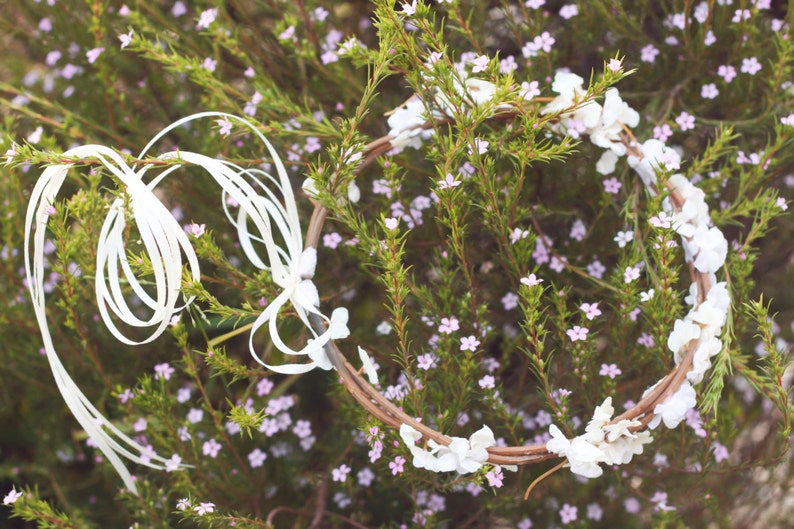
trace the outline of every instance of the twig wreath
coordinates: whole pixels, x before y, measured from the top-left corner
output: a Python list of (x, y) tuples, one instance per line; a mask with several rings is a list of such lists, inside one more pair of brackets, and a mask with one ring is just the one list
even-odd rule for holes
[[(498, 447), (488, 425), (467, 438), (451, 437), (405, 413), (376, 389), (377, 374), (367, 353), (358, 347), (363, 369), (354, 368), (336, 344), (349, 335), (347, 309), (335, 308), (329, 317), (320, 311), (320, 297), (312, 280), (317, 260), (316, 250), (327, 210), (317, 200), (304, 241), (291, 182), (277, 152), (252, 122), (226, 113), (206, 112), (183, 118), (163, 130), (143, 149), (132, 166), (110, 148), (90, 144), (63, 152), (63, 162), (46, 168), (34, 188), (25, 219), (25, 245), (27, 281), (47, 356), (59, 389), (73, 415), (118, 472), (130, 492), (137, 488), (121, 457), (146, 466), (168, 470), (184, 468), (178, 454), (167, 460), (136, 442), (106, 420), (78, 388), (58, 358), (49, 329), (45, 309), (44, 264), (45, 235), (55, 199), (70, 169), (79, 163), (100, 164), (125, 186), (123, 194), (112, 203), (102, 228), (97, 254), (95, 288), (102, 320), (117, 339), (126, 344), (144, 344), (159, 337), (173, 317), (194, 300), (190, 297), (180, 305), (185, 263), (190, 281), (200, 281), (198, 258), (185, 231), (155, 193), (157, 185), (185, 164), (203, 168), (223, 190), (224, 213), (237, 231), (242, 250), (255, 267), (269, 271), (281, 292), (252, 323), (249, 345), (253, 358), (276, 373), (299, 374), (314, 369), (335, 370), (352, 397), (377, 420), (399, 431), (416, 467), (438, 472), (472, 473), (486, 464), (514, 467), (561, 457), (565, 460), (551, 471), (567, 465), (577, 475), (593, 478), (603, 474), (602, 465), (627, 464), (652, 440), (650, 432), (660, 424), (674, 429), (696, 405), (695, 385), (699, 384), (722, 347), (720, 335), (731, 305), (727, 287), (715, 277), (727, 256), (727, 242), (721, 231), (712, 225), (704, 193), (678, 172), (680, 156), (659, 140), (636, 141), (629, 129), (639, 123), (639, 115), (622, 100), (614, 87), (606, 91), (601, 105), (583, 87), (584, 79), (572, 73), (557, 73), (551, 88), (558, 95), (540, 110), (552, 132), (586, 137), (605, 150), (596, 167), (601, 174), (612, 173), (619, 158), (625, 156), (651, 194), (667, 193), (656, 219), (662, 227), (675, 230), (680, 236), (692, 284), (686, 302), (690, 307), (687, 316), (676, 321), (667, 341), (676, 366), (644, 393), (635, 405), (615, 418), (611, 396), (596, 408), (583, 434), (568, 440), (554, 423), (549, 428), (551, 439), (545, 444)], [(262, 169), (246, 169), (231, 162), (183, 151), (165, 153), (154, 159), (144, 159), (157, 142), (173, 129), (201, 118), (213, 118), (224, 126), (234, 122), (248, 129), (262, 142), (273, 162), (275, 177)], [(414, 96), (389, 116), (390, 134), (368, 144), (357, 161), (359, 170), (385, 152), (408, 147), (421, 148), (422, 139), (432, 133), (432, 122), (455, 119), (448, 99), (438, 91), (432, 101)], [(154, 275), (154, 295), (137, 277), (128, 260), (124, 236), (128, 218), (134, 221)], [(278, 317), (289, 303), (313, 337), (300, 349), (291, 349), (279, 335)], [(497, 88), (487, 81), (464, 76), (453, 89), (472, 108), (490, 102)], [(287, 356), (308, 356), (308, 362), (270, 365), (255, 351), (253, 335), (266, 326), (274, 347)], [(145, 340), (135, 342), (124, 334), (114, 322), (114, 317), (133, 327), (154, 329)], [(152, 313), (150, 319), (140, 319), (126, 298), (123, 282)], [(539, 288), (540, 279), (531, 274), (521, 279), (522, 288)], [(520, 90), (525, 100), (531, 100), (540, 93), (535, 83)], [(149, 168), (166, 166), (156, 177), (144, 183)], [(303, 185), (311, 198), (317, 191), (311, 179)], [(510, 115), (511, 108), (498, 106), (493, 115)], [(614, 72), (623, 67), (615, 58), (607, 66)], [(657, 175), (667, 175), (662, 189), (657, 188)], [(228, 208), (226, 197), (238, 205), (236, 214)], [(355, 201), (355, 187), (348, 194)]]

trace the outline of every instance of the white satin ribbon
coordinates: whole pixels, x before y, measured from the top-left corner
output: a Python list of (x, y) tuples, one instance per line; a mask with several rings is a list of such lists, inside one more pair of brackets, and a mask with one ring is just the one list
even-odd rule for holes
[[(168, 132), (190, 121), (207, 117), (232, 119), (248, 128), (265, 146), (276, 167), (277, 178), (259, 169), (244, 169), (230, 162), (191, 152), (171, 152), (160, 155), (158, 160), (169, 161), (181, 160), (205, 169), (222, 189), (222, 200), (225, 213), (237, 230), (243, 252), (257, 268), (269, 270), (282, 291), (256, 319), (251, 333), (250, 352), (258, 362), (279, 373), (302, 373), (314, 368), (332, 369), (322, 347), (330, 340), (348, 337), (347, 309), (337, 307), (329, 318), (319, 312), (319, 294), (311, 280), (316, 264), (316, 249), (304, 249), (297, 207), (287, 173), (275, 149), (257, 129), (244, 119), (226, 113), (206, 112), (186, 117), (172, 124), (152, 139), (139, 156), (140, 160)], [(154, 194), (155, 186), (182, 165), (169, 166), (147, 184), (142, 179), (153, 164), (144, 164), (138, 169), (127, 165), (121, 156), (105, 146), (89, 145), (67, 150), (63, 156), (97, 161), (125, 186), (125, 198), (117, 198), (112, 204), (100, 231), (96, 263), (95, 289), (101, 318), (114, 337), (125, 344), (136, 345), (151, 342), (164, 332), (172, 318), (193, 301), (192, 296), (179, 305), (184, 257), (192, 281), (200, 281), (199, 263), (189, 238), (179, 223)], [(159, 469), (173, 468), (173, 461), (162, 458), (124, 434), (103, 417), (76, 385), (57, 356), (46, 318), (44, 282), (44, 245), (48, 219), (47, 208), (52, 205), (73, 163), (65, 163), (47, 167), (34, 187), (25, 218), (25, 266), (28, 285), (47, 356), (57, 385), (71, 412), (119, 474), (130, 491), (137, 491), (132, 477), (119, 456), (123, 456), (137, 463)], [(136, 277), (127, 260), (124, 237), (127, 214), (131, 214), (152, 267), (154, 286), (147, 289)], [(279, 314), (288, 301), (315, 338), (297, 352), (286, 345), (279, 334), (277, 320)], [(272, 366), (264, 362), (255, 351), (252, 335), (266, 323), (275, 348), (287, 355), (307, 355), (309, 363)], [(122, 283), (126, 284), (152, 315), (147, 319), (140, 318), (125, 297)], [(117, 327), (116, 319), (132, 327), (155, 329), (144, 340), (134, 341)], [(308, 322), (308, 314), (316, 314), (328, 323), (328, 330), (318, 335)], [(240, 206), (235, 217), (224, 202), (228, 195)], [(262, 243), (267, 251), (264, 258), (257, 253), (255, 243)], [(249, 232), (249, 219), (255, 233)]]

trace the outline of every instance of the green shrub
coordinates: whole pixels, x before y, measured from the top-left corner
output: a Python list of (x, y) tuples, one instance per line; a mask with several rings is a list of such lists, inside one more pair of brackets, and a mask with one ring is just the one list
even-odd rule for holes
[[(735, 505), (785, 481), (791, 414), (788, 349), (792, 308), (788, 202), (794, 182), (791, 8), (756, 2), (467, 2), (230, 2), (63, 2), (11, 3), (3, 15), (2, 111), (3, 281), (2, 475), (10, 527), (494, 527), (730, 527), (746, 515)], [(786, 514), (771, 506), (754, 521), (785, 526)], [(775, 483), (758, 479), (757, 469), (776, 468)]]

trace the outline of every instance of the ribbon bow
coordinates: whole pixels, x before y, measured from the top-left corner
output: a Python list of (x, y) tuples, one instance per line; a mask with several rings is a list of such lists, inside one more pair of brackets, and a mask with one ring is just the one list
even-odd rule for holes
[[(274, 148), (256, 128), (244, 119), (224, 113), (206, 112), (186, 117), (170, 125), (153, 138), (138, 157), (141, 161), (148, 150), (168, 132), (192, 120), (208, 117), (230, 118), (240, 122), (254, 133), (267, 149), (274, 162), (278, 179), (259, 169), (244, 169), (230, 162), (191, 152), (171, 152), (160, 155), (158, 160), (186, 162), (204, 168), (222, 189), (222, 198), (229, 196), (240, 205), (236, 217), (231, 214), (224, 199), (224, 211), (237, 230), (243, 252), (257, 268), (270, 269), (274, 282), (283, 290), (256, 320), (251, 333), (250, 350), (257, 361), (279, 373), (301, 373), (317, 367), (330, 370), (331, 365), (322, 348), (330, 340), (348, 337), (347, 309), (336, 308), (329, 319), (318, 311), (319, 295), (312, 281), (317, 258), (315, 248), (304, 249), (297, 207), (286, 171)], [(192, 281), (200, 281), (199, 263), (189, 238), (175, 218), (153, 192), (164, 178), (180, 168), (181, 164), (169, 166), (149, 182), (144, 183), (144, 175), (153, 166), (130, 167), (118, 153), (104, 146), (87, 145), (67, 150), (64, 155), (82, 160), (93, 159), (103, 166), (124, 185), (126, 198), (117, 198), (111, 205), (100, 232), (96, 263), (95, 289), (101, 318), (113, 336), (123, 343), (135, 345), (151, 342), (164, 332), (172, 318), (193, 301), (192, 296), (179, 305), (184, 254)], [(34, 187), (25, 218), (25, 265), (27, 282), (48, 359), (57, 385), (68, 407), (83, 428), (114, 467), (130, 491), (137, 493), (135, 483), (119, 456), (149, 467), (168, 470), (185, 467), (178, 464), (178, 456), (166, 460), (128, 437), (102, 416), (71, 378), (57, 355), (46, 319), (44, 276), (44, 245), (50, 209), (73, 163), (62, 163), (46, 168)], [(127, 212), (132, 218), (152, 267), (154, 287), (145, 288), (128, 263), (124, 238)], [(277, 318), (280, 310), (289, 301), (315, 338), (299, 351), (294, 351), (285, 344), (278, 333)], [(309, 363), (269, 366), (254, 352), (253, 335), (266, 321), (276, 349), (288, 355), (309, 355)], [(133, 327), (155, 328), (148, 337), (140, 341), (131, 340), (120, 330), (113, 317)], [(152, 314), (148, 319), (140, 319), (127, 301), (122, 283), (126, 285)], [(328, 323), (328, 329), (318, 336), (308, 323), (308, 314), (315, 314)], [(263, 260), (255, 251), (254, 242), (263, 243), (268, 257)], [(250, 220), (257, 234), (253, 236), (247, 227)]]

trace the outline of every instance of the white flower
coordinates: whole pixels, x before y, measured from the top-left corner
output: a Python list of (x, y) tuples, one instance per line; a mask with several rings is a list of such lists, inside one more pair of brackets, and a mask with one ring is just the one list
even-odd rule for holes
[(556, 425), (552, 424), (549, 429), (551, 438), (546, 444), (547, 450), (567, 458), (571, 471), (579, 475), (590, 478), (598, 477), (604, 472), (599, 463), (614, 464), (624, 464), (630, 462), (633, 455), (642, 453), (644, 444), (651, 442), (651, 435), (647, 432), (632, 433), (631, 429), (641, 427), (640, 421), (622, 420), (614, 424), (610, 424), (614, 410), (610, 396), (601, 405), (595, 408), (593, 417), (587, 426), (585, 434), (568, 441)]
[[(645, 431), (641, 431), (634, 434), (627, 433), (619, 437), (614, 441), (606, 443), (602, 443), (601, 447), (604, 452), (606, 464), (626, 464), (630, 463), (634, 455), (638, 455), (643, 453), (643, 446), (652, 442), (652, 438), (649, 432)], [(637, 420), (631, 422), (639, 424)]]
[(726, 318), (726, 313), (722, 308), (717, 308), (711, 300), (707, 299), (698, 306), (696, 310), (690, 312), (687, 316), (688, 319), (705, 326), (711, 326), (722, 327)]
[(421, 148), (421, 141), (422, 125), (428, 120), (424, 117), (425, 109), (424, 105), (418, 97), (414, 95), (403, 104), (392, 112), (387, 121), (390, 128), (388, 135), (391, 139), (390, 142), (394, 148), (401, 148), (412, 147), (416, 149)]
[(487, 448), (495, 444), (495, 439), (491, 430), (485, 426), (473, 434), (468, 440), (458, 437), (452, 437), (449, 446), (439, 444), (432, 440), (428, 441), (429, 450), (424, 450), (416, 446), (416, 442), (423, 436), (410, 425), (402, 424), (399, 433), (413, 455), (413, 463), (416, 468), (422, 468), (436, 472), (443, 472), (456, 471), (460, 474), (466, 474), (477, 471), (488, 459)]
[[(704, 273), (716, 272), (722, 267), (727, 256), (728, 245), (723, 233), (718, 228), (714, 227), (708, 228), (701, 224), (696, 229), (689, 244), (684, 246), (689, 246), (694, 254), (694, 265), (697, 270)], [(694, 252), (697, 247), (697, 253)]]
[(711, 366), (711, 358), (718, 354), (722, 349), (722, 343), (720, 339), (713, 337), (708, 340), (701, 342), (696, 350), (694, 355), (692, 367), (687, 374), (687, 379), (692, 384), (697, 384), (701, 382), (706, 372)]
[(316, 200), (319, 196), (319, 190), (317, 189), (316, 180), (311, 177), (307, 177), (303, 182), (301, 187), (304, 192), (310, 197)]
[(596, 444), (601, 443), (605, 437), (604, 427), (609, 423), (614, 412), (611, 397), (607, 397), (603, 403), (595, 408), (593, 417), (586, 427), (586, 434), (583, 436), (588, 442)]
[(633, 437), (636, 435), (631, 432), (630, 428), (634, 428), (641, 425), (640, 421), (623, 419), (614, 424), (605, 424), (603, 427), (607, 441), (611, 443), (622, 437)]
[(670, 202), (669, 197), (665, 199), (663, 206), (666, 212), (673, 213), (673, 227), (681, 236), (691, 237), (696, 227), (700, 225), (710, 225), (708, 206), (705, 201), (705, 193), (690, 182), (682, 175), (677, 173), (670, 176), (667, 183), (669, 189), (679, 194), (684, 201), (680, 211), (675, 211)]
[(712, 277), (711, 280), (712, 286), (705, 298), (712, 303), (714, 307), (727, 314), (730, 307), (730, 295), (728, 291), (726, 282), (716, 282)]
[(554, 453), (567, 458), (570, 448), (571, 442), (567, 439), (559, 428), (555, 424), (550, 424), (549, 431), (551, 438), (546, 444), (546, 449), (550, 452)]
[[(403, 149), (407, 147), (420, 148), (423, 138), (427, 138), (435, 132), (431, 129), (426, 129), (422, 126), (427, 122), (425, 105), (417, 95), (414, 95), (399, 107), (392, 111), (387, 121), (390, 128), (389, 132), (390, 142), (395, 149)], [(496, 85), (488, 81), (474, 78), (466, 78), (462, 80), (455, 78), (453, 82), (453, 89), (455, 93), (462, 101), (462, 105), (464, 110), (472, 106), (478, 106), (486, 104), (492, 100), (496, 93)], [(447, 95), (437, 88), (434, 93), (433, 98), (435, 104), (439, 110), (434, 110), (433, 115), (439, 118), (450, 117), (454, 118), (456, 114), (456, 106), (452, 103)]]
[(654, 410), (655, 416), (648, 425), (650, 429), (654, 429), (658, 426), (660, 422), (664, 422), (665, 426), (670, 429), (677, 427), (680, 422), (685, 418), (687, 412), (696, 406), (696, 394), (689, 382), (685, 380), (681, 385), (676, 392), (671, 395), (666, 401), (657, 405)]
[(692, 282), (690, 286), (688, 295), (684, 299), (685, 303), (691, 306), (695, 306), (698, 302), (698, 298), (700, 290), (699, 291), (699, 286), (696, 282)]
[(363, 369), (367, 376), (369, 381), (373, 385), (377, 385), (378, 381), (377, 372), (371, 359), (364, 349), (359, 346), (358, 349), (359, 356), (362, 362)]
[(354, 181), (351, 181), (348, 185), (347, 193), (349, 201), (354, 204), (359, 202), (361, 194), (360, 190)]
[(648, 289), (650, 290), (644, 292), (640, 292), (640, 298), (641, 302), (645, 302), (649, 301), (653, 298), (655, 294), (655, 290), (653, 289)]
[(681, 159), (677, 152), (660, 141), (655, 139), (648, 139), (643, 144), (634, 146), (640, 151), (642, 155), (640, 158), (631, 154), (628, 155), (628, 162), (631, 168), (637, 172), (646, 186), (653, 186), (656, 182), (656, 171), (660, 169), (662, 165), (668, 170), (674, 170), (679, 168)]
[(619, 156), (626, 155), (626, 148), (622, 141), (623, 126), (632, 128), (637, 126), (639, 122), (639, 114), (620, 98), (618, 90), (613, 87), (606, 91), (603, 108), (598, 121), (588, 132), (591, 142), (598, 146), (612, 151)]
[(599, 465), (600, 462), (604, 462), (606, 458), (604, 451), (581, 437), (573, 438), (568, 454), (568, 460), (573, 473), (589, 478), (599, 477), (603, 474), (603, 470)]
[(619, 231), (613, 239), (618, 245), (621, 248), (623, 248), (630, 242), (634, 239), (634, 233), (631, 229), (626, 231)]
[(571, 107), (585, 96), (586, 92), (583, 87), (584, 79), (576, 74), (565, 72), (557, 72), (551, 87), (553, 91), (559, 95), (541, 110), (541, 115), (552, 114), (560, 112)]
[(3, 499), (3, 505), (10, 505), (16, 502), (19, 498), (23, 496), (24, 493), (21, 491), (17, 491), (12, 487), (11, 491), (6, 494)]
[(603, 175), (607, 175), (613, 173), (615, 169), (617, 160), (620, 158), (612, 150), (608, 150), (603, 152), (603, 153), (596, 164), (596, 171)]
[(476, 105), (482, 105), (492, 100), (496, 93), (496, 85), (488, 81), (472, 78), (467, 78), (464, 82), (465, 91), (466, 95), (472, 99)]
[[(496, 86), (491, 82), (479, 79), (466, 77), (462, 82), (456, 78), (453, 81), (453, 88), (457, 96), (461, 99), (464, 110), (471, 106), (471, 102), (475, 106), (479, 106), (487, 104), (494, 98), (496, 91)], [(456, 114), (456, 107), (450, 100), (446, 94), (437, 88), (434, 94), (434, 101), (441, 111), (440, 117), (449, 117), (454, 118)]]
[(673, 332), (669, 336), (667, 342), (667, 346), (674, 354), (676, 366), (681, 362), (685, 348), (691, 341), (700, 337), (701, 328), (696, 324), (689, 321), (679, 319), (675, 321)]

